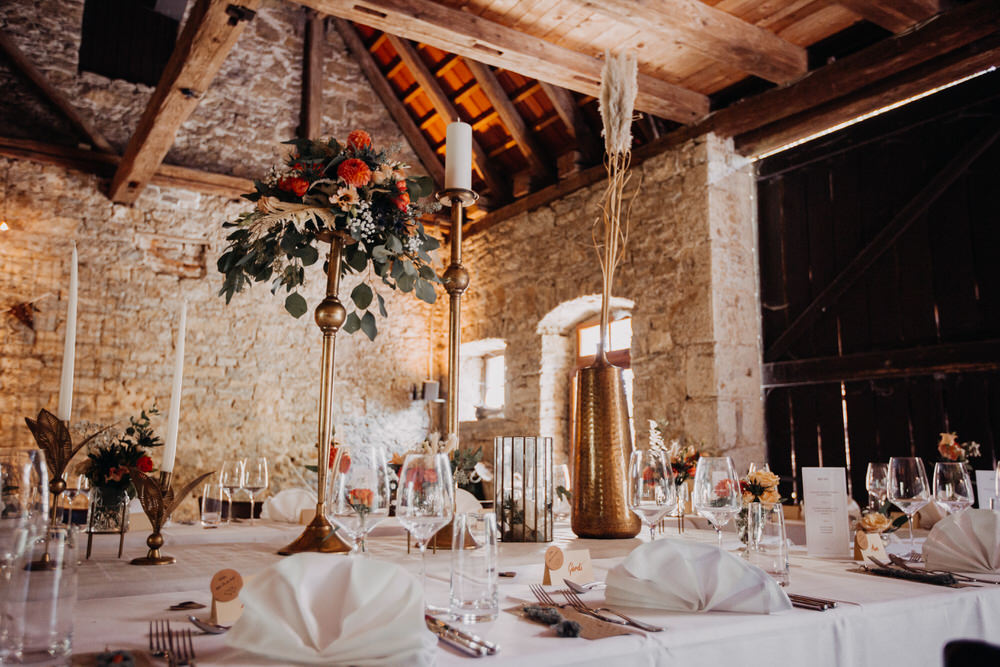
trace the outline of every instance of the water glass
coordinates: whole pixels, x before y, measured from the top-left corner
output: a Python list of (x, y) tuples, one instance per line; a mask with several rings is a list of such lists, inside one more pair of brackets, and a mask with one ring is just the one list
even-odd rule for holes
[(498, 525), (494, 512), (481, 513), (456, 513), (453, 523), (453, 532), (450, 589), (450, 613), (463, 623), (491, 622), (499, 616), (498, 583)]
[(3, 540), (0, 556), (0, 665), (11, 664), (20, 661), (21, 639), (22, 626), (21, 621), (21, 608), (13, 609), (14, 602), (20, 604), (23, 599), (27, 578), (24, 574), (33, 543), (40, 525), (18, 517), (8, 516), (0, 520), (0, 536)]
[(254, 525), (255, 501), (256, 495), (261, 491), (266, 490), (269, 484), (268, 469), (267, 461), (265, 457), (254, 457), (246, 460), (244, 464), (243, 485), (244, 490), (248, 493), (250, 500), (250, 525)]
[(66, 658), (72, 653), (73, 613), (77, 596), (78, 552), (78, 533), (74, 527), (69, 526), (45, 529), (35, 538), (25, 554), (31, 564), (44, 563), (44, 566), (18, 568), (13, 571), (4, 613), (5, 619), (12, 626), (7, 630), (8, 652), (18, 661), (27, 663)]
[(770, 575), (782, 586), (788, 585), (789, 579), (788, 543), (786, 537), (783, 507), (779, 504), (768, 505), (758, 502), (748, 503), (747, 525), (749, 538), (747, 556), (750, 563), (759, 567)]
[(49, 494), (48, 490), (49, 476), (43, 451), (39, 449), (20, 448), (8, 450), (0, 450), (0, 479), (2, 483), (0, 494), (0, 517), (17, 516), (45, 522), (49, 519)]
[(216, 528), (222, 523), (223, 509), (225, 505), (226, 497), (226, 492), (224, 488), (221, 484), (214, 482), (209, 482), (204, 485), (201, 506), (201, 525), (205, 528)]
[(636, 450), (631, 453), (629, 467), (629, 484), (628, 495), (629, 507), (650, 530), (651, 541), (655, 539), (655, 525), (664, 518), (671, 509), (676, 508), (676, 490), (672, 470), (662, 450), (648, 450)]
[(912, 516), (931, 501), (931, 489), (928, 483), (923, 462), (919, 457), (891, 457), (889, 464), (889, 470), (887, 488), (887, 498), (908, 517), (911, 554), (916, 553), (912, 527)]
[(866, 475), (866, 488), (868, 492), (869, 500), (869, 508), (877, 512), (886, 501), (889, 466), (887, 463), (879, 463), (873, 462), (868, 464)]
[(450, 463), (446, 453), (431, 454), (411, 454), (406, 456), (400, 474), (400, 480), (397, 492), (397, 518), (416, 542), (421, 553), (421, 582), (426, 592), (426, 547), (432, 537), (452, 520), (455, 505), (454, 488)]
[(955, 462), (937, 462), (935, 466), (933, 484), (935, 503), (950, 513), (959, 512), (971, 506), (974, 502), (974, 494), (971, 480), (965, 463)]
[(698, 461), (695, 477), (692, 501), (695, 511), (709, 520), (717, 532), (718, 546), (722, 547), (722, 527), (738, 514), (742, 506), (742, 494), (739, 480), (731, 457), (703, 457)]

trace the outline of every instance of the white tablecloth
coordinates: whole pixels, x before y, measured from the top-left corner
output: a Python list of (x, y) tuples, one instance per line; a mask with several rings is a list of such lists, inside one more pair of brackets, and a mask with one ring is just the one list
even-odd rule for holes
[[(478, 661), (490, 665), (658, 665), (711, 666), (751, 661), (760, 665), (910, 667), (940, 667), (943, 644), (954, 638), (974, 638), (1000, 643), (1000, 586), (954, 589), (848, 572), (857, 566), (851, 562), (810, 559), (801, 554), (793, 556), (789, 591), (855, 603), (822, 613), (798, 609), (772, 616), (720, 613), (686, 614), (622, 608), (626, 612), (666, 628), (665, 632), (594, 640), (554, 638), (545, 628), (504, 612), (495, 623), (473, 627), (476, 632), (502, 645), (501, 654)], [(80, 598), (76, 606), (74, 647), (78, 653), (114, 648), (145, 649), (148, 621), (164, 617), (181, 626), (188, 612), (167, 612), (168, 605), (187, 600), (209, 603), (208, 580), (221, 567), (235, 567), (247, 576), (280, 558), (273, 551), (299, 534), (299, 527), (262, 522), (257, 526), (238, 525), (210, 531), (182, 526), (171, 528), (164, 551), (178, 557), (176, 566), (136, 567), (115, 559), (113, 546), (102, 547), (81, 569)], [(541, 582), (543, 553), (548, 544), (507, 544), (501, 546), (500, 569), (517, 571), (515, 579), (501, 579), (501, 608), (515, 605), (515, 598), (530, 599), (528, 584)], [(590, 548), (599, 579), (641, 540), (577, 540), (565, 526), (559, 526), (555, 543), (566, 548)], [(395, 561), (417, 574), (419, 570), (419, 551), (406, 554), (406, 537), (392, 524), (380, 528), (369, 544), (372, 557)], [(225, 647), (220, 636), (197, 637), (199, 665), (258, 665), (267, 664)], [(440, 604), (446, 600), (450, 552), (428, 553), (429, 601)], [(440, 646), (439, 665), (455, 665), (472, 660)], [(125, 556), (141, 555), (142, 535), (129, 535)], [(713, 532), (688, 529), (684, 539), (715, 540)], [(585, 599), (599, 603), (603, 595), (591, 593)], [(727, 545), (735, 548), (735, 537)]]

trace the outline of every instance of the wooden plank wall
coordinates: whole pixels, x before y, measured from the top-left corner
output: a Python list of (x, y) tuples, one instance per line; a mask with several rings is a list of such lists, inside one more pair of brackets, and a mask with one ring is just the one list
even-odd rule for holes
[[(762, 323), (765, 351), (808, 304), (953, 155), (988, 124), (1000, 125), (1000, 73), (996, 71), (814, 142), (763, 160), (758, 166)], [(1000, 143), (995, 144), (908, 229), (779, 360), (785, 361), (1000, 339)], [(866, 503), (864, 480), (867, 463), (898, 455), (919, 455), (929, 464), (938, 459), (936, 447), (940, 431), (957, 431), (962, 441), (973, 439), (983, 444), (979, 468), (994, 466), (1000, 449), (1000, 371), (914, 375), (890, 379), (829, 381), (766, 389), (767, 442), (771, 468), (783, 477), (783, 495), (790, 496), (797, 488), (801, 466), (850, 464), (854, 498)]]

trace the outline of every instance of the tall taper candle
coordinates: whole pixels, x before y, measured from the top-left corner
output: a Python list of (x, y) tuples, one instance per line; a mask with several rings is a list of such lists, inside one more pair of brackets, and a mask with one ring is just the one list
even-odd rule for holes
[(471, 190), (472, 148), (472, 129), (469, 124), (456, 121), (447, 125), (446, 142), (445, 189), (458, 189)]
[(176, 455), (178, 431), (184, 364), (184, 355), (186, 328), (186, 315), (187, 305), (185, 300), (182, 305), (175, 349), (175, 355), (174, 374), (162, 463), (160, 468), (162, 472), (172, 472)]
[(76, 245), (74, 241), (72, 252), (65, 338), (57, 416), (61, 420), (66, 421), (70, 419), (71, 413), (75, 360), (75, 351), (78, 289), (78, 255)]

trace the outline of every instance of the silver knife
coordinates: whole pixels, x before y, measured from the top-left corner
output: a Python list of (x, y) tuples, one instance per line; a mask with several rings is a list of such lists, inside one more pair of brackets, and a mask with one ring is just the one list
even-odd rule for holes
[(430, 615), (425, 614), (425, 621), (429, 629), (442, 640), (458, 649), (475, 657), (482, 657), (499, 653), (499, 646), (474, 635), (469, 634)]

